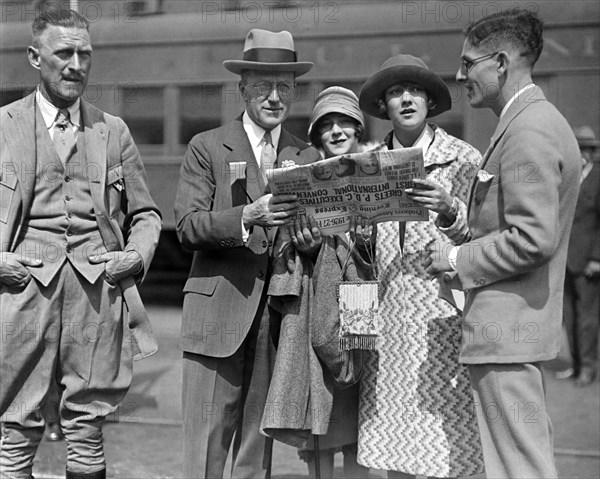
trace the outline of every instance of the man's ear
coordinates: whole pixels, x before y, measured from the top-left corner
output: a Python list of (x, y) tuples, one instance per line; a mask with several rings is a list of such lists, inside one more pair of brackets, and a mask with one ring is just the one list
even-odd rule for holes
[(27, 49), (28, 59), (30, 63), (34, 68), (39, 70), (40, 68), (40, 58), (39, 49), (32, 46), (29, 46)]
[(502, 74), (506, 73), (507, 69), (508, 71), (508, 66), (510, 62), (510, 58), (507, 52), (503, 51), (502, 51), (497, 54), (498, 67), (498, 71)]
[(241, 80), (238, 84), (238, 87), (242, 96), (242, 97), (246, 102), (248, 99), (246, 89), (246, 84), (242, 81)]

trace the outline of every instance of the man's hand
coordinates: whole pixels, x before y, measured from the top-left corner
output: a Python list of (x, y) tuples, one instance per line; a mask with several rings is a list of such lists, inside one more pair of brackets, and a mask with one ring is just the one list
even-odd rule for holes
[(452, 209), (453, 197), (445, 191), (443, 187), (432, 181), (418, 178), (414, 178), (413, 181), (416, 185), (416, 188), (407, 188), (405, 191), (410, 198), (428, 209), (445, 216), (452, 220), (455, 218), (450, 218), (450, 213)]
[(1, 252), (0, 255), (0, 284), (5, 284), (11, 286), (24, 286), (31, 280), (31, 275), (25, 266), (34, 267), (38, 267), (42, 265), (42, 260), (30, 258), (25, 256), (21, 256), (15, 253)]
[(596, 277), (600, 276), (600, 261), (591, 259), (586, 263), (586, 265), (584, 269), (584, 273), (585, 277), (591, 280), (592, 279)]
[(301, 218), (286, 226), (287, 231), (290, 236), (293, 243), (297, 250), (302, 254), (314, 260), (317, 256), (322, 242), (322, 235), (312, 215), (309, 215), (307, 222), (306, 216), (301, 216)]
[(112, 285), (116, 284), (120, 279), (134, 275), (143, 270), (143, 261), (141, 255), (136, 251), (113, 251), (90, 257), (89, 261), (93, 264), (105, 263), (105, 273), (106, 281)]
[(444, 272), (454, 271), (453, 270), (448, 259), (449, 252), (454, 247), (450, 242), (434, 241), (427, 246), (428, 255), (425, 259), (423, 264), (427, 273), (430, 275), (435, 277)]
[(246, 229), (256, 225), (265, 227), (280, 226), (288, 223), (297, 213), (299, 206), (296, 195), (276, 195), (268, 194), (259, 198), (251, 204), (244, 207), (242, 215), (242, 220)]

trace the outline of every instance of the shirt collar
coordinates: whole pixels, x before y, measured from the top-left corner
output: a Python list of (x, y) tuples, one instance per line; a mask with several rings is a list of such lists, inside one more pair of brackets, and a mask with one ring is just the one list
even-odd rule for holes
[[(245, 110), (242, 117), (242, 121), (244, 129), (246, 132), (251, 145), (253, 149), (256, 148), (260, 145), (266, 131), (266, 130), (257, 124), (251, 119)], [(278, 144), (281, 133), (281, 125), (279, 125), (271, 130), (271, 135), (273, 146), (277, 151)]]
[[(42, 114), (47, 129), (49, 129), (55, 124), (59, 109), (47, 100), (42, 94), (38, 86), (36, 93), (36, 102)], [(70, 123), (79, 129), (80, 125), (80, 99), (78, 98), (75, 103), (68, 108), (70, 115)]]
[[(426, 152), (434, 138), (434, 132), (430, 125), (426, 123), (425, 127), (417, 139), (411, 147), (419, 147), (423, 150), (423, 154), (425, 157)], [(393, 134), (392, 145), (394, 150), (395, 149), (405, 148), (405, 146), (400, 143), (395, 134)]]
[(509, 100), (503, 108), (502, 110), (499, 118), (502, 118), (510, 106), (516, 99), (519, 96), (525, 91), (536, 86), (534, 83), (530, 83), (525, 86), (515, 93)]

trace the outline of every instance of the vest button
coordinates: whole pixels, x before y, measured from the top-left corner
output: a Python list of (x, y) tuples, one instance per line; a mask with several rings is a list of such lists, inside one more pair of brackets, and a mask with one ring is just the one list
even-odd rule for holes
[(261, 278), (263, 278), (265, 274), (263, 271), (259, 271), (258, 273), (258, 277)]
[(68, 237), (72, 236), (72, 232), (68, 231), (66, 234), (68, 235), (66, 236), (70, 236)]
[(267, 243), (268, 245), (267, 241), (263, 240), (262, 243), (262, 247), (267, 247)]
[(71, 179), (69, 176), (65, 176), (64, 180), (66, 181), (64, 182), (68, 182), (72, 180)]
[(65, 201), (70, 201), (71, 198), (67, 195), (65, 197)]

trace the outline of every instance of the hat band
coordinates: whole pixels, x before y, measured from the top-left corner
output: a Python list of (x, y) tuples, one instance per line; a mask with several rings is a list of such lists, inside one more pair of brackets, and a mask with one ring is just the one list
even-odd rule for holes
[(243, 60), (245, 61), (271, 63), (289, 63), (297, 61), (297, 55), (295, 51), (285, 49), (271, 48), (253, 48), (243, 52)]

